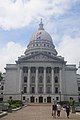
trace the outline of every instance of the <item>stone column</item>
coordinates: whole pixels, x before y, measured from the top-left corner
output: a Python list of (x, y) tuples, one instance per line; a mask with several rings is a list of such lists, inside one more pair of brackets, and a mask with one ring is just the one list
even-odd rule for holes
[(20, 66), (19, 71), (19, 91), (21, 94), (22, 86), (22, 68)]
[(62, 90), (62, 68), (59, 68), (59, 74), (60, 86), (60, 93)]
[(44, 80), (43, 84), (44, 82), (44, 95), (46, 92), (46, 68), (44, 66), (44, 77), (43, 82)]
[(38, 93), (38, 68), (36, 66), (36, 75), (35, 82), (36, 88), (35, 89), (35, 93)]
[(27, 93), (30, 93), (30, 67), (28, 67), (28, 76), (27, 87)]
[(52, 84), (52, 95), (54, 92), (54, 68), (52, 68), (52, 80), (51, 78), (52, 82), (51, 80)]

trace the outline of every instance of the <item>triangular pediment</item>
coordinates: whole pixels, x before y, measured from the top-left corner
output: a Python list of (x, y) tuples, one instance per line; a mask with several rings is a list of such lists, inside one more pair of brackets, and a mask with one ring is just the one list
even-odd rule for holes
[(27, 61), (25, 62), (30, 61), (28, 62), (32, 61), (30, 62), (37, 61), (45, 61), (43, 62), (48, 61), (58, 62), (65, 61), (57, 56), (54, 56), (43, 53), (39, 53), (37, 54), (33, 54), (29, 56), (24, 55), (26, 56), (22, 57), (21, 57), (17, 60), (20, 61)]

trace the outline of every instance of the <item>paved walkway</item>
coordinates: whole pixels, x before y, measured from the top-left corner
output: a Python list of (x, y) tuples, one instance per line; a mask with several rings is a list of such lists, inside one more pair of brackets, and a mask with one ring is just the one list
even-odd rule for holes
[[(8, 113), (8, 115), (1, 118), (0, 119), (1, 120), (53, 120), (53, 116), (52, 118), (51, 113), (51, 106), (44, 106), (40, 105), (42, 106), (28, 106), (21, 109), (17, 111), (10, 113)], [(80, 115), (74, 114), (71, 113), (70, 116), (69, 120), (80, 120)], [(66, 118), (66, 114), (65, 111), (62, 110), (61, 113), (61, 117), (59, 118), (54, 119), (55, 120), (60, 120), (58, 119), (62, 120), (65, 120), (69, 118)]]

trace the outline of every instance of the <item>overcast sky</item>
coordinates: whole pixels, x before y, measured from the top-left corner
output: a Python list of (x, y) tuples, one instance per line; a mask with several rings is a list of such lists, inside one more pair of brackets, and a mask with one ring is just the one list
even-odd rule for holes
[(4, 69), (4, 68), (6, 65), (7, 64), (15, 63), (15, 60), (19, 59), (17, 58), (24, 54), (25, 49), (26, 49), (31, 37), (32, 33), (36, 31), (37, 31), (39, 23), (41, 18), (43, 19), (44, 29), (50, 34), (53, 39), (53, 42), (57, 51), (60, 56), (64, 57), (67, 62), (67, 64), (76, 64), (76, 65), (78, 69), (80, 58), (80, 0), (0, 0), (0, 71), (5, 72)]

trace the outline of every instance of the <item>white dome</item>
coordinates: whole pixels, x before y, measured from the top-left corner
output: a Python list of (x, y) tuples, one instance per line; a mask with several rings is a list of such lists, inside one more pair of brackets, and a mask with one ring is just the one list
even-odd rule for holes
[(48, 34), (45, 30), (39, 30), (33, 34), (31, 40), (31, 41), (40, 40), (38, 39), (45, 40), (52, 42), (52, 39), (50, 35), (49, 36), (49, 32)]
[(42, 20), (40, 24), (39, 23), (39, 28), (37, 32), (33, 33), (33, 34), (30, 41), (28, 46), (27, 47), (27, 48), (25, 52), (25, 54), (33, 54), (41, 52), (43, 52), (54, 55), (57, 55), (57, 51), (55, 50), (55, 46), (54, 45), (51, 37), (48, 32), (45, 31), (43, 27)]

